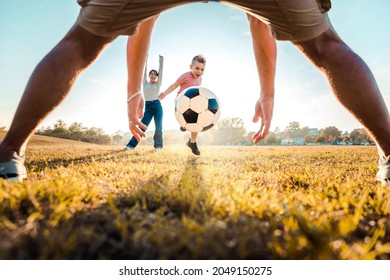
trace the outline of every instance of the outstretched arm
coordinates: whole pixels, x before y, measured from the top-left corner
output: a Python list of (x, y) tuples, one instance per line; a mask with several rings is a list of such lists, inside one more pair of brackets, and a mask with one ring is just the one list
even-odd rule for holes
[(141, 93), (141, 87), (142, 75), (144, 68), (153, 28), (158, 16), (157, 15), (142, 22), (139, 26), (138, 33), (128, 38), (127, 47), (128, 84), (128, 110), (129, 128), (134, 137), (139, 141), (141, 137), (145, 137), (145, 133), (140, 129), (146, 130), (148, 127), (141, 123), (140, 120), (143, 116), (144, 103), (144, 99)]
[(158, 96), (158, 99), (162, 100), (164, 98), (170, 93), (173, 91), (180, 85), (178, 81), (177, 81), (170, 86), (163, 92)]
[(253, 49), (258, 71), (259, 80), (261, 85), (261, 90), (260, 97), (255, 106), (255, 114), (253, 118), (253, 122), (257, 122), (261, 119), (260, 129), (253, 135), (253, 141), (256, 143), (265, 138), (269, 131), (273, 115), (274, 99), (274, 86), (276, 63), (276, 53), (277, 55), (276, 43), (270, 32), (268, 26), (253, 16), (247, 15), (252, 36)]

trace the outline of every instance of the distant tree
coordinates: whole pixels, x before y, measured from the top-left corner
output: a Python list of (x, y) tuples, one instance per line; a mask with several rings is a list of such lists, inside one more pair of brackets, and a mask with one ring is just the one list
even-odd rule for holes
[(368, 142), (373, 143), (374, 141), (370, 135), (365, 128), (358, 128), (360, 129), (355, 129), (350, 132), (349, 136), (352, 142), (357, 142), (364, 141)]
[(113, 140), (114, 144), (120, 145), (121, 143), (122, 145), (122, 141), (124, 138), (123, 136), (119, 134), (115, 134), (114, 136), (113, 134)]
[(112, 136), (112, 143), (115, 145), (124, 145), (125, 143), (124, 132), (120, 130), (116, 131)]
[(295, 122), (290, 122), (288, 126), (286, 127), (285, 132), (285, 137), (294, 138), (295, 138), (300, 136), (300, 126), (299, 122), (293, 121)]
[(85, 133), (86, 129), (81, 123), (75, 122), (71, 124), (68, 129), (69, 133), (70, 139), (74, 140), (81, 141), (84, 133)]
[(243, 142), (247, 143), (251, 143), (253, 142), (253, 138), (252, 138), (255, 133), (256, 132), (248, 132), (245, 136), (244, 135)]
[(277, 143), (277, 139), (275, 134), (271, 132), (272, 133), (270, 133), (266, 136), (264, 140), (266, 144), (268, 144), (273, 145)]
[(99, 144), (111, 144), (111, 137), (104, 133), (104, 131), (100, 128), (86, 128), (80, 123), (74, 123), (68, 128), (65, 122), (61, 120), (57, 120), (53, 127), (43, 127), (35, 132), (36, 134), (66, 139), (70, 139), (75, 140), (87, 142)]
[(335, 126), (330, 126), (323, 129), (322, 130), (320, 135), (324, 137), (328, 142), (332, 142), (339, 137), (340, 137), (341, 133)]
[(326, 139), (327, 138), (323, 135), (321, 135), (319, 136), (315, 139), (316, 144), (317, 143), (323, 143), (327, 142)]
[(83, 137), (84, 141), (99, 144), (110, 144), (111, 142), (111, 138), (107, 135), (104, 132), (101, 128), (91, 127), (93, 128), (88, 128)]
[(314, 143), (315, 141), (315, 140), (314, 136), (308, 135), (307, 134), (304, 138), (305, 144), (307, 144)]
[(349, 135), (350, 138), (352, 142), (360, 141), (362, 137), (361, 134), (361, 129), (355, 129), (351, 131)]
[(226, 118), (219, 121), (214, 131), (214, 144), (222, 145), (227, 144), (236, 145), (242, 143), (244, 138), (245, 130), (244, 124), (242, 118)]
[(69, 139), (69, 132), (66, 124), (62, 119), (58, 119), (60, 120), (57, 120), (53, 127), (52, 132), (51, 130), (51, 135), (48, 136), (51, 136), (61, 138)]
[(374, 141), (371, 136), (365, 128), (361, 128), (361, 134), (362, 140), (372, 143), (374, 142)]
[(300, 129), (299, 137), (300, 137), (304, 138), (307, 134), (308, 136), (309, 131), (309, 127), (306, 126)]

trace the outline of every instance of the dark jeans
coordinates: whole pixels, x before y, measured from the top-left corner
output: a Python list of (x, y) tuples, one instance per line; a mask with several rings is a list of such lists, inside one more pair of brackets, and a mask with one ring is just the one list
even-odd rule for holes
[[(160, 100), (155, 100), (151, 101), (146, 101), (145, 103), (145, 107), (144, 116), (141, 121), (141, 122), (147, 126), (149, 126), (150, 122), (154, 116), (155, 127), (155, 131), (153, 139), (154, 139), (154, 147), (157, 148), (162, 148), (163, 146), (162, 122), (163, 118), (163, 111)], [(138, 141), (133, 137), (132, 137), (129, 142), (126, 146), (131, 147), (135, 147), (138, 145)]]

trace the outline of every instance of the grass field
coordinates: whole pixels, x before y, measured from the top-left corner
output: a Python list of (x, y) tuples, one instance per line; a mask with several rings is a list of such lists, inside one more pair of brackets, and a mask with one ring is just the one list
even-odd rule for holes
[(140, 147), (132, 151), (125, 151), (120, 147), (106, 147), (44, 137), (35, 137), (29, 146), (26, 163), (30, 179), (22, 183), (11, 183), (0, 180), (0, 259), (390, 259), (390, 189), (383, 188), (375, 180), (377, 155), (374, 147), (200, 147), (202, 155), (195, 158), (184, 145), (171, 146), (157, 152), (151, 147)]

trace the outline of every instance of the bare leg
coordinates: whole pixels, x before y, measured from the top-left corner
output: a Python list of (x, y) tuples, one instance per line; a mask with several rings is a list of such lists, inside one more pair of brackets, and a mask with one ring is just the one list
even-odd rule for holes
[(197, 132), (191, 132), (191, 142), (194, 143), (196, 142), (198, 134)]
[(0, 144), (0, 161), (7, 161), (10, 155), (9, 151), (15, 151), (20, 155), (24, 154), (27, 143), (36, 128), (45, 117), (62, 102), (71, 89), (79, 74), (93, 62), (106, 45), (111, 42), (114, 38), (106, 38), (97, 36), (90, 33), (80, 27), (75, 25), (53, 50), (45, 56), (35, 69), (30, 78), (16, 112), (9, 131), (4, 139)]
[(377, 144), (380, 156), (390, 156), (390, 116), (373, 75), (368, 67), (362, 59), (356, 54), (342, 41), (333, 28), (331, 28), (318, 37), (308, 41), (294, 44), (325, 74), (335, 95), (338, 99), (367, 129)]

